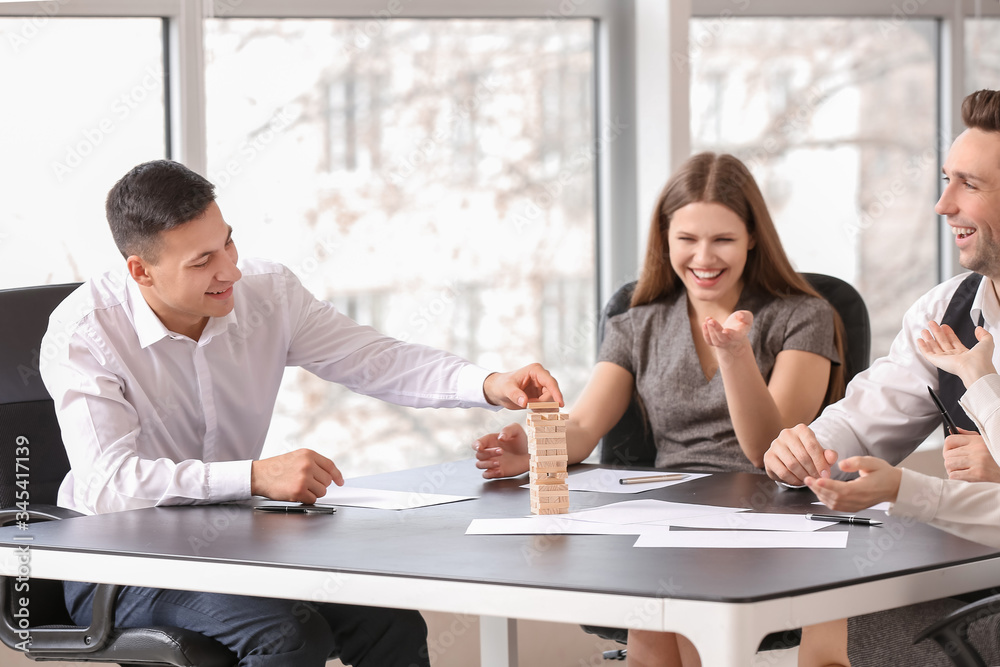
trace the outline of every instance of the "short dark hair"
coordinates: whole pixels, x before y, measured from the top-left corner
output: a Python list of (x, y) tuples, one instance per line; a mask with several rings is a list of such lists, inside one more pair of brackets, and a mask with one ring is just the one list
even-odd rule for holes
[(1000, 132), (1000, 91), (984, 89), (968, 95), (964, 100), (962, 106), (962, 119), (967, 128), (973, 128), (989, 132)]
[(114, 240), (124, 258), (136, 255), (154, 264), (158, 259), (160, 232), (171, 229), (198, 217), (215, 201), (215, 188), (209, 181), (180, 163), (168, 160), (156, 160), (143, 163), (133, 168), (118, 181), (109, 192), (106, 202), (106, 214)]

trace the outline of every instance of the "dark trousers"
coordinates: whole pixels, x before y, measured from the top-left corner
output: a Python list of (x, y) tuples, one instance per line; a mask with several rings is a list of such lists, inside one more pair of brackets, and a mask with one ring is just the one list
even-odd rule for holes
[[(330, 658), (340, 658), (345, 664), (360, 667), (429, 667), (426, 625), (419, 612), (371, 607), (135, 587), (124, 587), (119, 594), (116, 610), (116, 624), (121, 627), (172, 626), (191, 630), (216, 639), (238, 656), (240, 667), (320, 667)], [(89, 625), (95, 584), (64, 582), (67, 609), (77, 624)]]

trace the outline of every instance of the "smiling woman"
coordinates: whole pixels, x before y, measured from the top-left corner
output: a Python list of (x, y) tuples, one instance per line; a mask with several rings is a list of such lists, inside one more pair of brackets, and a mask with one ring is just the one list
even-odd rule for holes
[[(841, 336), (834, 310), (790, 267), (757, 184), (743, 163), (731, 155), (703, 153), (687, 159), (666, 183), (651, 216), (646, 258), (628, 311), (608, 320), (598, 362), (583, 393), (571, 410), (567, 430), (568, 463), (583, 461), (623, 415), (634, 393), (643, 405), (657, 450), (655, 466), (669, 470), (761, 472), (764, 453), (781, 429), (812, 420), (826, 401), (839, 399), (843, 389)], [(521, 426), (513, 424), (477, 440), (477, 464), (488, 478), (521, 474), (528, 469), (527, 440)], [(679, 664), (694, 664), (696, 656), (690, 643), (671, 634), (629, 631), (629, 663), (658, 664), (663, 655), (684, 655)]]

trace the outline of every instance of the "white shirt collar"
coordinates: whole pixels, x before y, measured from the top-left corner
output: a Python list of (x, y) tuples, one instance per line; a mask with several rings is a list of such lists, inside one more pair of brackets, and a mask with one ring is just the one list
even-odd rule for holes
[[(126, 283), (129, 308), (132, 313), (133, 323), (140, 343), (140, 347), (144, 349), (165, 337), (192, 340), (187, 336), (170, 331), (162, 322), (145, 300), (137, 284), (127, 273), (125, 277)], [(224, 317), (210, 319), (198, 341), (198, 345), (205, 345), (215, 336), (227, 330), (230, 326), (238, 323), (234, 308)]]
[(974, 323), (978, 324), (981, 316), (988, 328), (995, 329), (1000, 322), (1000, 303), (991, 279), (985, 276), (980, 282), (979, 287), (974, 298), (970, 314)]

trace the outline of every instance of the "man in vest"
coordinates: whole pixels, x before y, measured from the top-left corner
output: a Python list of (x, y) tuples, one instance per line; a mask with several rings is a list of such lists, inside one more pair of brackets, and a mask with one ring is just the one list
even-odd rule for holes
[[(828, 407), (810, 426), (801, 424), (781, 432), (764, 457), (766, 471), (773, 479), (792, 485), (802, 485), (807, 477), (843, 476), (835, 461), (858, 454), (876, 456), (896, 465), (942, 423), (942, 417), (926, 388), (933, 387), (958, 425), (974, 429), (957, 402), (964, 390), (960, 379), (937, 369), (920, 354), (916, 341), (931, 321), (950, 325), (968, 348), (976, 344), (975, 326), (981, 325), (995, 337), (1000, 328), (1000, 301), (996, 284), (1000, 283), (1000, 91), (980, 90), (963, 100), (962, 115), (966, 130), (954, 141), (943, 168), (946, 186), (934, 210), (945, 217), (955, 237), (961, 265), (972, 272), (954, 277), (929, 291), (906, 312), (901, 330), (887, 355), (851, 381), (844, 399)], [(982, 437), (972, 431), (946, 437), (944, 448), (944, 463), (950, 479), (1000, 482), (1000, 467), (991, 455)], [(1000, 368), (1000, 350), (994, 352), (993, 364)]]

